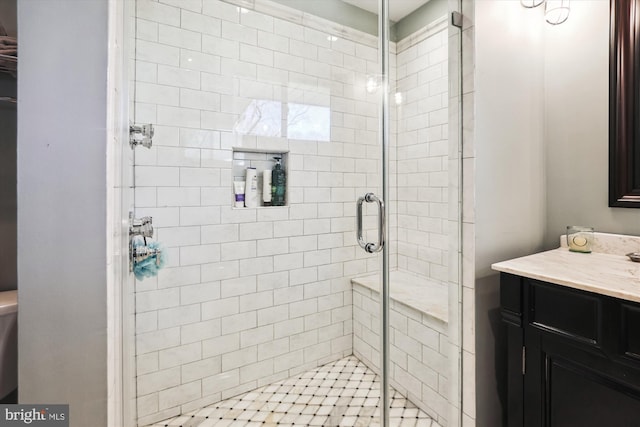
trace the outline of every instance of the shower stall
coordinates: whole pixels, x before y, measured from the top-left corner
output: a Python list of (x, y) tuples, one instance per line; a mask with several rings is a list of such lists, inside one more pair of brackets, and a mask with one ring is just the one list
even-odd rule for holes
[[(386, 0), (136, 0), (128, 10), (129, 120), (134, 126), (153, 125), (152, 147), (137, 146), (131, 151), (133, 184), (135, 218), (153, 217), (154, 240), (161, 244), (165, 265), (156, 276), (128, 282), (132, 288), (123, 294), (124, 318), (132, 333), (124, 341), (126, 417), (137, 426), (294, 425), (366, 425), (459, 426), (461, 417), (460, 295), (461, 165), (459, 29), (451, 23), (452, 2), (441, 0), (398, 2)], [(274, 157), (279, 157), (286, 176), (284, 206), (275, 206), (269, 200)], [(255, 203), (248, 203), (251, 180), (245, 182), (248, 169), (257, 175)], [(235, 199), (239, 183), (244, 182), (246, 208)]]

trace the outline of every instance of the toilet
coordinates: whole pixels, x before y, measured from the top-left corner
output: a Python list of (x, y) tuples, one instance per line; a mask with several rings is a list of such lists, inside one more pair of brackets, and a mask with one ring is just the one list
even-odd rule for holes
[(17, 290), (0, 292), (0, 401), (17, 388), (17, 314), (18, 309), (17, 298)]

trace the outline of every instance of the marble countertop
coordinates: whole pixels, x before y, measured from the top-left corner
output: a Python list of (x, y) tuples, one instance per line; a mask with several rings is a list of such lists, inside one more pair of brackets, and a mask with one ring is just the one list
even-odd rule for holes
[(635, 302), (640, 302), (640, 263), (632, 262), (625, 255), (593, 252), (589, 254), (570, 252), (565, 246), (557, 249), (493, 264), (492, 266), (494, 270), (596, 293)]

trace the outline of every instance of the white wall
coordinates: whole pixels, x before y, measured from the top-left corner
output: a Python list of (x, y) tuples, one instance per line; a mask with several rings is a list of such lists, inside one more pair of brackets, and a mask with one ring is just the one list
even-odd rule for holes
[(544, 245), (549, 248), (557, 247), (559, 235), (566, 231), (566, 225), (592, 225), (599, 231), (640, 235), (640, 209), (608, 208), (608, 155), (609, 137), (608, 133), (609, 23), (609, 2), (605, 0), (571, 2), (571, 15), (565, 23), (556, 27), (545, 26), (545, 129), (547, 186), (547, 224)]
[(38, 1), (26, 0), (20, 2), (18, 13), (19, 42), (18, 167), (19, 391), (19, 402), (24, 403), (70, 403), (71, 427), (104, 426), (107, 421), (107, 330), (106, 307), (107, 223), (106, 140), (107, 78), (107, 32), (108, 4), (107, 0), (87, 1), (65, 0)]
[[(466, 222), (473, 223), (475, 230), (475, 341), (476, 405), (475, 416), (478, 427), (491, 427), (501, 425), (502, 417), (498, 391), (503, 365), (496, 366), (502, 353), (504, 342), (500, 335), (498, 275), (490, 269), (491, 263), (535, 252), (541, 249), (545, 223), (545, 195), (543, 137), (544, 114), (543, 47), (542, 27), (545, 23), (540, 10), (527, 10), (517, 2), (487, 0), (475, 3), (475, 139), (467, 137), (462, 144), (474, 143), (473, 147), (465, 146), (466, 161), (475, 159), (475, 213), (469, 203), (463, 207)], [(465, 174), (465, 191), (473, 186), (473, 176)]]

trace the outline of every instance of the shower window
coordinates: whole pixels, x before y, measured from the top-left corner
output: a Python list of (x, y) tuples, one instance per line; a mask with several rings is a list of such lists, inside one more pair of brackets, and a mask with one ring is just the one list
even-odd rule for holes
[(252, 100), (233, 127), (234, 133), (242, 135), (251, 135), (277, 137), (286, 137), (292, 139), (324, 141), (330, 141), (331, 120), (330, 115), (330, 107), (263, 100)]

